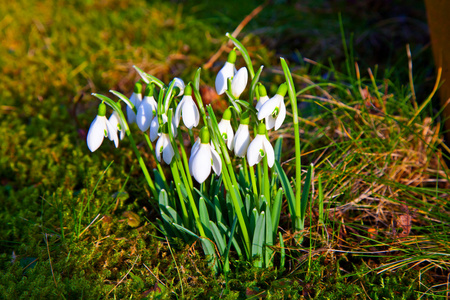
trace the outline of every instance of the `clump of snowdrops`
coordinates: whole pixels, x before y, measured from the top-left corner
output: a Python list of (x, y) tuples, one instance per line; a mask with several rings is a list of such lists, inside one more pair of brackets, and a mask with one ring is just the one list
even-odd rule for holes
[[(136, 67), (145, 85), (138, 81), (130, 98), (116, 91), (109, 91), (118, 97), (117, 102), (101, 94), (92, 94), (102, 101), (99, 106), (97, 116), (91, 124), (87, 138), (88, 147), (92, 151), (97, 150), (105, 138), (109, 138), (118, 147), (120, 140), (127, 136), (134, 150), (149, 187), (154, 197), (153, 201), (158, 201), (161, 215), (160, 226), (168, 238), (179, 238), (189, 243), (200, 241), (207, 258), (217, 271), (229, 272), (230, 268), (229, 258), (231, 253), (260, 267), (272, 267), (276, 257), (273, 245), (280, 244), (279, 264), (284, 266), (284, 243), (279, 227), (282, 203), (286, 198), (297, 242), (301, 241), (313, 167), (309, 166), (301, 194), (301, 183), (300, 144), (296, 93), (291, 74), (285, 60), (280, 58), (286, 81), (280, 85), (275, 95), (268, 95), (266, 89), (259, 81), (263, 66), (255, 73), (249, 54), (239, 41), (227, 34), (236, 46), (229, 54), (227, 61), (217, 75), (215, 85), (218, 94), (228, 99), (230, 105), (219, 120), (211, 106), (204, 106), (199, 90), (201, 68), (197, 70), (192, 82), (185, 83), (181, 78), (175, 78), (167, 85), (157, 78)], [(285, 95), (289, 96), (293, 117), (293, 128), (295, 139), (295, 184), (293, 188), (280, 163), (282, 139), (278, 138), (274, 147), (268, 138), (268, 130), (278, 130), (285, 120), (286, 114)], [(130, 123), (136, 123), (144, 136), (157, 163), (157, 170), (150, 174), (130, 132)], [(167, 180), (162, 167), (163, 162), (169, 166), (173, 180)], [(246, 66), (236, 69), (237, 51), (241, 54)], [(191, 143), (190, 156), (183, 142), (188, 136)], [(108, 120), (106, 116), (107, 104), (114, 110)], [(126, 103), (126, 117), (121, 105), (121, 101)]]

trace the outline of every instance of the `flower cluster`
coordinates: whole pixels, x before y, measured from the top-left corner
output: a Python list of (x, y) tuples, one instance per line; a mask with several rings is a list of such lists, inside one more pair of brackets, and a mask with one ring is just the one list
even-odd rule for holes
[[(105, 136), (114, 141), (116, 148), (119, 143), (118, 131), (122, 140), (130, 123), (136, 123), (140, 130), (148, 135), (151, 142), (156, 141), (154, 155), (159, 162), (163, 161), (167, 164), (171, 164), (174, 156), (176, 144), (174, 139), (177, 135), (182, 119), (184, 126), (193, 134), (191, 130), (199, 125), (201, 116), (193, 97), (193, 90), (191, 84), (185, 85), (184, 81), (175, 77), (169, 85), (160, 89), (158, 100), (154, 99), (155, 85), (153, 81), (148, 82), (143, 94), (143, 85), (140, 81), (136, 83), (132, 94), (128, 100), (122, 95), (121, 99), (127, 103), (127, 119), (123, 118), (119, 105), (113, 106), (114, 110), (109, 120), (105, 118), (106, 110), (105, 103), (101, 103), (98, 111), (98, 115), (92, 123), (87, 138), (87, 143), (90, 151), (98, 150)], [(234, 113), (231, 106), (225, 110), (222, 119), (217, 126), (220, 135), (229, 151), (233, 151), (236, 157), (246, 157), (250, 167), (257, 164), (266, 156), (269, 167), (273, 167), (274, 159), (274, 152), (266, 134), (266, 130), (279, 129), (285, 119), (286, 113), (284, 98), (287, 90), (286, 83), (280, 86), (275, 96), (269, 98), (264, 86), (259, 83), (257, 89), (258, 101), (255, 107), (239, 113)], [(199, 184), (203, 182), (209, 177), (212, 168), (218, 176), (221, 171), (221, 159), (210, 140), (210, 133), (215, 131), (206, 124), (201, 131), (201, 137), (192, 147), (189, 162), (189, 171)], [(237, 71), (235, 65), (237, 52), (233, 49), (230, 53), (227, 61), (217, 75), (215, 82), (216, 91), (220, 95), (226, 93), (231, 102), (236, 102), (246, 88), (248, 81), (248, 71), (246, 67), (242, 67)], [(232, 124), (237, 122), (239, 117), (239, 125), (235, 133)], [(252, 141), (250, 131), (254, 127), (256, 135)], [(175, 103), (174, 99), (183, 96), (177, 105), (170, 105)], [(167, 124), (169, 120), (169, 110), (172, 116), (171, 125)], [(254, 123), (249, 122), (253, 115)]]
[[(256, 266), (272, 266), (274, 253), (272, 247), (279, 236), (278, 226), (284, 193), (289, 203), (288, 207), (296, 232), (303, 232), (306, 206), (297, 200), (305, 201), (308, 188), (303, 189), (302, 195), (294, 195), (288, 180), (276, 180), (274, 176), (287, 177), (278, 161), (281, 147), (275, 151), (269, 140), (268, 130), (279, 130), (287, 116), (284, 100), (288, 90), (293, 112), (293, 119), (297, 120), (295, 90), (290, 72), (283, 58), (281, 62), (287, 83), (282, 83), (273, 97), (269, 97), (265, 87), (259, 82), (263, 66), (255, 73), (248, 53), (241, 43), (227, 34), (236, 46), (229, 54), (228, 58), (214, 80), (217, 93), (228, 100), (229, 105), (219, 122), (211, 105), (204, 107), (199, 89), (200, 85), (200, 68), (196, 73), (193, 81), (186, 84), (177, 77), (167, 84), (135, 67), (142, 79), (136, 83), (130, 98), (116, 91), (109, 91), (120, 99), (116, 101), (102, 95), (92, 94), (103, 102), (98, 107), (98, 115), (92, 123), (87, 138), (88, 149), (96, 151), (107, 136), (117, 147), (126, 134), (135, 153), (154, 200), (158, 202), (161, 215), (160, 226), (168, 237), (181, 237), (188, 243), (191, 237), (200, 238), (206, 256), (224, 257), (222, 263), (224, 272), (229, 271), (229, 253), (231, 244), (239, 256), (243, 255)], [(134, 126), (139, 128), (155, 161), (157, 170), (153, 170), (156, 180), (155, 184), (135, 142), (130, 129)], [(301, 169), (298, 123), (294, 122), (296, 161), (297, 171)], [(246, 65), (236, 70), (237, 48), (241, 53)], [(170, 168), (171, 176), (167, 178), (161, 165), (164, 161)], [(106, 103), (113, 109), (110, 119), (106, 119)], [(219, 270), (219, 259), (213, 259), (212, 263)], [(297, 172), (296, 184), (301, 182), (301, 172)], [(312, 166), (305, 177), (311, 180)], [(122, 111), (121, 100), (126, 104), (126, 112)], [(268, 172), (274, 165), (277, 172)], [(235, 166), (232, 162), (238, 162), (240, 166)]]

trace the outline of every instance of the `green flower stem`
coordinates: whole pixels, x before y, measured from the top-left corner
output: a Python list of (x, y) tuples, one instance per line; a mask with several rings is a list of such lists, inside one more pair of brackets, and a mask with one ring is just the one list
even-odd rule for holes
[(155, 155), (155, 151), (148, 135), (146, 134), (144, 134), (147, 144), (155, 160), (159, 174), (160, 174), (162, 181), (163, 179), (164, 186), (168, 193), (170, 193), (170, 189), (166, 178), (163, 170), (160, 163), (156, 158)]
[(195, 84), (192, 87), (194, 95), (198, 105), (199, 111), (201, 115), (204, 122), (205, 126), (208, 124), (207, 119), (206, 113), (202, 100), (200, 93), (198, 89)]
[(247, 165), (247, 161), (245, 157), (245, 155), (242, 159), (242, 164), (244, 172), (244, 176), (248, 187), (249, 184), (250, 186), (250, 180), (249, 171)]
[(192, 129), (188, 129), (188, 133), (190, 138), (191, 146), (195, 143), (195, 139)]
[(186, 227), (189, 226), (189, 215), (187, 211), (186, 206), (184, 202), (184, 198), (182, 193), (181, 190), (181, 182), (178, 170), (173, 161), (170, 165), (171, 170), (175, 183), (178, 196), (182, 208), (183, 216), (183, 223)]
[[(243, 207), (242, 200), (240, 206), (239, 201), (234, 191), (235, 187), (238, 188), (238, 186), (234, 186), (231, 181), (230, 176), (227, 169), (223, 167), (222, 172), (223, 180), (225, 187), (227, 191), (231, 196), (232, 201), (236, 215), (237, 215), (239, 224), (242, 231), (242, 234), (244, 238), (244, 243), (245, 249), (247, 256), (247, 258), (251, 259), (251, 245), (249, 235), (247, 228), (248, 221), (247, 216), (242, 214), (241, 207)], [(224, 160), (222, 156), (222, 163), (224, 163)]]
[(178, 138), (180, 145), (182, 157), (182, 162), (183, 160), (185, 173), (187, 175), (187, 179), (189, 184), (189, 188), (192, 190), (193, 189), (193, 185), (192, 176), (190, 175), (188, 159), (187, 158), (186, 152), (183, 145), (183, 138), (181, 132), (179, 135), (178, 133)]
[(293, 115), (294, 134), (295, 144), (295, 154), (296, 174), (295, 205), (295, 217), (298, 221), (294, 223), (295, 231), (300, 231), (303, 227), (300, 220), (301, 216), (301, 156), (300, 143), (299, 130), (298, 117), (297, 100), (294, 83), (288, 66), (284, 58), (281, 58), (281, 62), (282, 66), (288, 86), (288, 90), (289, 98), (291, 103)]
[(256, 205), (259, 212), (259, 202), (258, 191), (257, 184), (254, 172), (254, 170), (253, 166), (249, 166), (249, 174), (251, 181), (252, 188)]
[[(269, 174), (268, 169), (267, 154), (263, 159), (264, 178), (264, 194), (266, 198), (268, 206), (268, 208), (270, 208), (271, 200), (270, 202), (271, 196), (270, 191)], [(261, 193), (263, 193), (262, 191)]]
[(126, 130), (126, 135), (128, 136), (130, 143), (133, 149), (138, 160), (140, 166), (144, 174), (146, 180), (153, 195), (155, 199), (158, 199), (158, 194), (152, 179), (151, 178), (147, 168), (144, 161), (141, 156), (135, 142), (129, 129)]
[[(211, 122), (208, 127), (211, 133), (211, 137), (214, 137), (214, 144), (220, 147), (216, 147), (217, 152), (218, 152), (222, 159), (222, 164), (224, 164), (228, 167), (222, 169), (222, 173), (224, 180), (225, 186), (227, 190), (230, 194), (236, 214), (238, 218), (239, 224), (243, 234), (246, 248), (246, 253), (250, 259), (251, 245), (249, 236), (247, 228), (248, 221), (247, 216), (242, 214), (241, 207), (243, 207), (242, 199), (238, 199), (234, 189), (239, 187), (235, 177), (235, 173), (233, 168), (231, 162), (226, 145), (223, 139), (220, 134), (218, 127), (218, 123), (213, 110), (211, 106), (207, 107)], [(217, 145), (218, 141), (219, 145)]]
[[(170, 141), (174, 150), (175, 156), (174, 155), (175, 163), (172, 159), (171, 165), (176, 163), (176, 167), (175, 165), (173, 169), (178, 168), (175, 172), (180, 171), (183, 182), (187, 193), (190, 206), (192, 210), (197, 227), (202, 238), (206, 238), (205, 232), (201, 223), (199, 214), (192, 192), (192, 188), (189, 187), (189, 183), (186, 177), (181, 160), (180, 153), (176, 151), (178, 147), (173, 136), (172, 129), (171, 131), (170, 126), (168, 132)], [(173, 112), (171, 108), (168, 112), (168, 124), (171, 124)]]

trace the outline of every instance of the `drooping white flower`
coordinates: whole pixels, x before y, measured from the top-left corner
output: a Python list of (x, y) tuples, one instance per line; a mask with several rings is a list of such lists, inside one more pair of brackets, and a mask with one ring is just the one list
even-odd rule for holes
[(105, 137), (107, 137), (115, 143), (115, 147), (118, 147), (118, 141), (117, 130), (113, 127), (105, 116), (106, 112), (106, 106), (103, 102), (99, 106), (98, 113), (96, 117), (91, 124), (88, 132), (87, 139), (87, 145), (91, 152), (96, 151), (101, 145)]
[[(130, 97), (130, 101), (135, 107), (137, 111), (142, 101), (142, 85), (139, 81), (135, 84), (134, 91)], [(127, 107), (127, 119), (129, 124), (131, 124), (136, 121), (136, 115), (134, 111), (128, 105)]]
[(156, 115), (157, 111), (157, 103), (153, 96), (153, 85), (147, 85), (144, 98), (141, 103), (137, 111), (136, 122), (141, 131), (143, 132), (149, 129), (151, 122)]
[(227, 146), (230, 151), (233, 150), (233, 146), (234, 134), (233, 129), (230, 122), (231, 118), (231, 111), (228, 107), (228, 109), (226, 109), (223, 115), (222, 119), (218, 124), (218, 128), (224, 140), (227, 144)]
[(222, 95), (228, 88), (228, 79), (232, 77), (233, 77), (236, 72), (235, 64), (236, 58), (236, 53), (234, 49), (229, 53), (227, 61), (222, 68), (218, 73), (215, 81), (215, 85), (216, 91), (218, 95)]
[[(150, 130), (149, 135), (152, 142), (159, 136), (160, 136), (160, 131), (159, 133), (160, 126), (158, 118), (158, 116), (155, 116), (152, 121), (150, 125)], [(178, 132), (176, 127), (175, 124), (175, 118), (172, 118), (172, 121), (171, 128), (173, 136), (176, 137)], [(162, 117), (163, 125), (167, 123), (168, 122), (168, 118), (166, 114), (162, 114)]]
[(170, 164), (174, 155), (174, 151), (171, 144), (169, 136), (167, 133), (162, 133), (159, 138), (155, 146), (155, 151), (156, 157), (160, 163), (161, 161), (161, 155), (166, 164)]
[(220, 157), (211, 145), (210, 140), (208, 129), (205, 127), (203, 127), (200, 133), (200, 143), (196, 142), (193, 147), (191, 151), (191, 156), (189, 160), (189, 169), (191, 174), (195, 179), (199, 183), (203, 183), (209, 176), (211, 172), (211, 168), (218, 175), (220, 175), (222, 166)]
[(274, 163), (274, 151), (272, 146), (267, 139), (265, 134), (266, 130), (264, 123), (260, 123), (258, 127), (258, 133), (255, 138), (250, 144), (247, 150), (247, 160), (250, 167), (261, 161), (264, 156), (267, 156), (267, 162), (269, 167), (272, 167)]
[(287, 91), (287, 84), (285, 83), (279, 86), (279, 88), (276, 95), (264, 103), (260, 108), (258, 114), (258, 119), (260, 120), (266, 117), (266, 128), (269, 130), (273, 128), (276, 130), (281, 126), (286, 116), (286, 109), (284, 101), (284, 97)]
[(232, 93), (234, 97), (238, 99), (239, 97), (245, 89), (247, 85), (248, 77), (248, 72), (246, 67), (242, 67), (234, 75), (233, 79), (231, 82), (231, 93)]
[(121, 141), (124, 138), (125, 134), (125, 126), (119, 115), (116, 111), (113, 111), (113, 112), (109, 119), (110, 124), (112, 127), (113, 128), (120, 132), (120, 133), (119, 137)]
[(255, 107), (257, 111), (259, 111), (262, 105), (269, 100), (269, 98), (267, 94), (267, 92), (264, 86), (260, 83), (258, 83), (258, 90), (260, 98)]
[(181, 117), (183, 117), (183, 122), (186, 127), (190, 129), (198, 125), (200, 119), (200, 115), (197, 107), (193, 100), (192, 95), (192, 89), (189, 84), (185, 89), (184, 95), (182, 99), (178, 105), (176, 110), (174, 119), (175, 127), (178, 127), (180, 122)]
[(185, 84), (183, 80), (179, 78), (176, 77), (173, 79), (174, 83), (174, 89), (177, 88), (179, 89), (179, 92), (174, 96), (180, 96), (184, 94), (185, 86)]
[(235, 155), (239, 157), (244, 157), (247, 151), (247, 149), (250, 143), (250, 136), (248, 124), (249, 124), (249, 118), (248, 114), (244, 113), (241, 117), (240, 124), (236, 133), (234, 137), (233, 143), (234, 151)]

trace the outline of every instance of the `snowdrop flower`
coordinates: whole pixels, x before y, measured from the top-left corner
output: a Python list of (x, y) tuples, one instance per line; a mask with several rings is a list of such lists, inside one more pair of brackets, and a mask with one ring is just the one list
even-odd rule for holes
[[(135, 106), (136, 110), (138, 110), (142, 100), (142, 83), (138, 81), (135, 85), (134, 90), (134, 91), (130, 97), (130, 102)], [(130, 124), (136, 121), (136, 115), (134, 111), (128, 105), (127, 107), (127, 115), (128, 123)]]
[(141, 131), (143, 132), (149, 129), (152, 119), (156, 116), (157, 108), (157, 103), (153, 96), (153, 89), (154, 87), (152, 83), (146, 87), (144, 98), (141, 103), (137, 111), (136, 122)]
[(197, 107), (193, 100), (192, 95), (192, 89), (189, 84), (185, 89), (183, 98), (178, 105), (176, 110), (174, 119), (175, 127), (178, 127), (180, 122), (181, 116), (183, 117), (183, 122), (186, 127), (190, 129), (197, 126), (199, 122), (200, 118), (199, 112)]
[(91, 152), (95, 151), (99, 148), (103, 141), (104, 137), (108, 137), (112, 141), (114, 141), (116, 147), (118, 147), (118, 142), (117, 129), (113, 128), (108, 120), (105, 115), (106, 113), (106, 105), (102, 102), (99, 106), (98, 110), (98, 114), (91, 124), (89, 130), (87, 137), (87, 145)]
[(232, 77), (233, 77), (236, 72), (235, 64), (236, 58), (236, 53), (234, 49), (229, 53), (227, 61), (222, 68), (218, 73), (215, 81), (215, 85), (216, 91), (218, 95), (222, 95), (228, 88), (228, 79)]
[(264, 103), (260, 108), (258, 114), (258, 119), (260, 120), (266, 117), (266, 127), (268, 131), (273, 128), (276, 130), (281, 126), (285, 118), (286, 114), (286, 108), (284, 102), (284, 97), (287, 91), (287, 83), (282, 83), (279, 88), (276, 95)]
[(233, 78), (232, 82), (231, 83), (231, 91), (233, 96), (238, 99), (244, 90), (247, 84), (248, 78), (248, 72), (246, 67), (242, 67), (244, 68), (239, 69)]
[(184, 94), (185, 86), (185, 84), (183, 80), (179, 78), (176, 77), (172, 80), (175, 82), (174, 85), (174, 90), (175, 92), (177, 88), (179, 90), (177, 94), (174, 96), (180, 96)]
[(250, 135), (248, 126), (249, 122), (249, 117), (248, 113), (244, 112), (241, 116), (240, 124), (236, 133), (234, 137), (233, 143), (234, 151), (235, 155), (239, 157), (244, 157), (247, 151), (247, 149), (250, 143)]
[(122, 140), (124, 138), (125, 134), (125, 125), (124, 125), (122, 120), (119, 115), (116, 111), (113, 111), (113, 112), (109, 119), (109, 122), (112, 128), (113, 128), (120, 132), (120, 140)]
[(260, 98), (255, 107), (258, 112), (263, 104), (269, 100), (269, 98), (267, 94), (267, 92), (264, 86), (260, 83), (258, 83), (258, 89)]
[(171, 144), (169, 136), (170, 135), (166, 133), (162, 133), (159, 138), (155, 146), (155, 151), (156, 157), (159, 162), (161, 162), (161, 155), (166, 164), (170, 164), (174, 155), (174, 151)]
[(233, 129), (230, 122), (231, 116), (231, 111), (229, 107), (228, 109), (226, 109), (221, 120), (218, 125), (218, 128), (224, 140), (227, 144), (227, 146), (230, 151), (233, 150), (233, 144), (234, 134)]
[[(160, 135), (159, 128), (160, 127), (159, 123), (158, 116), (155, 116), (152, 121), (150, 125), (150, 131), (149, 135), (152, 142), (156, 140)], [(177, 129), (174, 123), (175, 122), (175, 118), (172, 118), (172, 123), (171, 127), (173, 135), (175, 138), (177, 135)], [(162, 114), (162, 118), (163, 124), (166, 124), (168, 122), (168, 118), (166, 114)]]
[(209, 133), (207, 127), (203, 127), (200, 132), (200, 143), (196, 142), (193, 147), (191, 152), (191, 156), (189, 162), (189, 169), (192, 175), (199, 184), (203, 183), (209, 176), (212, 168), (217, 175), (220, 175), (222, 166), (220, 157), (218, 154), (210, 144), (210, 138)]
[(255, 138), (250, 144), (247, 151), (247, 158), (249, 166), (252, 166), (261, 161), (263, 157), (267, 155), (268, 167), (272, 167), (274, 163), (274, 151), (272, 146), (266, 137), (265, 132), (266, 134), (266, 129), (264, 124), (260, 123), (258, 126), (258, 133)]

